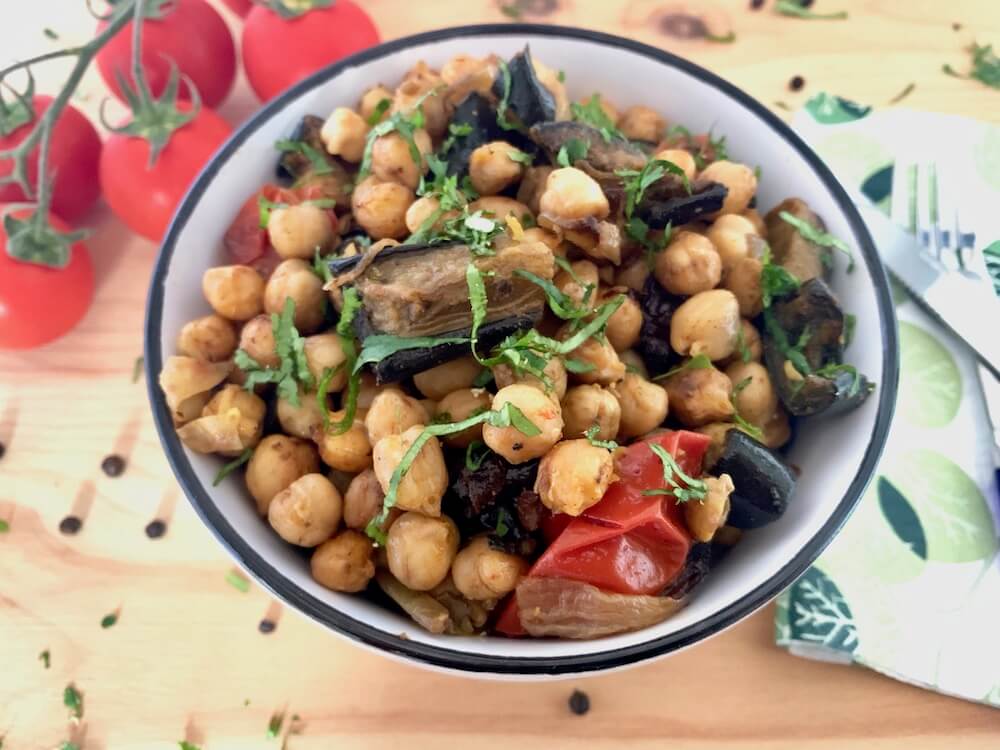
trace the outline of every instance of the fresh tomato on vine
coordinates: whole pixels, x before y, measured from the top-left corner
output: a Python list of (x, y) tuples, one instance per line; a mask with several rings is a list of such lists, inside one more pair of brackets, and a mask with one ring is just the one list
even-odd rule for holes
[[(191, 80), (208, 107), (215, 107), (226, 98), (235, 79), (237, 58), (233, 38), (221, 15), (204, 0), (150, 0), (143, 28), (144, 41), (141, 46), (141, 65), (153, 96), (161, 97), (169, 81), (172, 65), (176, 65), (182, 74)], [(132, 70), (132, 24), (131, 20), (96, 56), (98, 68), (106, 84), (119, 99), (126, 100), (118, 77), (123, 76), (130, 86), (135, 86)], [(106, 28), (108, 21), (102, 21), (98, 28), (98, 34)]]
[(242, 34), (242, 51), (244, 65), (250, 84), (260, 99), (266, 101), (320, 69), (358, 51), (379, 43), (380, 37), (372, 19), (356, 3), (349, 0), (267, 0), (262, 4), (255, 6), (246, 18)]
[[(51, 205), (54, 212), (69, 222), (76, 222), (90, 209), (99, 197), (98, 170), (101, 148), (101, 142), (96, 130), (87, 118), (68, 104), (55, 121), (50, 140), (49, 169), (55, 176), (54, 192)], [(28, 137), (34, 124), (43, 116), (53, 101), (52, 96), (31, 96), (32, 87), (15, 102), (0, 103), (0, 152), (12, 150)], [(23, 189), (15, 183), (0, 185), (0, 202), (9, 203), (29, 200)], [(38, 152), (37, 146), (26, 160), (27, 178), (33, 193), (37, 192)], [(14, 166), (12, 159), (0, 159), (0, 180), (12, 173)]]

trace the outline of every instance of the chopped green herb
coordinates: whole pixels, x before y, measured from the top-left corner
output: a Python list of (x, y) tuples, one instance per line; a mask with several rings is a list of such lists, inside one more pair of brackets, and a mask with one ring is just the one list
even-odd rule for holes
[(107, 629), (113, 627), (117, 622), (119, 616), (117, 612), (113, 612), (106, 615), (101, 619), (100, 624), (103, 629)]
[(709, 147), (712, 151), (714, 156), (713, 161), (728, 160), (729, 157), (726, 136), (722, 136), (718, 138), (713, 138), (710, 130), (707, 137)]
[(281, 208), (287, 208), (290, 204), (272, 201), (262, 193), (258, 195), (258, 204), (259, 228), (264, 229), (268, 228), (271, 213), (274, 209)]
[(76, 743), (68, 740), (64, 740), (59, 746), (58, 750), (81, 750), (80, 746)]
[(266, 735), (268, 739), (275, 739), (280, 735), (285, 716), (283, 712), (273, 714), (268, 723)]
[(249, 461), (253, 454), (253, 448), (248, 448), (237, 457), (223, 466), (216, 475), (213, 481), (213, 486), (217, 486), (231, 473), (241, 466)]
[(465, 457), (465, 467), (471, 471), (475, 471), (479, 469), (483, 461), (491, 452), (488, 446), (483, 442), (479, 440), (475, 440), (467, 446)]
[(413, 163), (418, 165), (422, 163), (423, 156), (414, 139), (414, 133), (425, 125), (425, 118), (422, 107), (423, 102), (429, 97), (437, 95), (439, 89), (435, 88), (428, 91), (415, 102), (409, 113), (397, 112), (386, 119), (374, 125), (368, 134), (357, 178), (359, 182), (370, 174), (373, 147), (378, 138), (393, 132), (397, 132), (408, 146)]
[(9, 532), (10, 528), (9, 522), (0, 518), (0, 533), (5, 533)]
[(730, 31), (725, 35), (716, 35), (705, 32), (704, 37), (707, 41), (726, 44), (735, 42), (737, 37), (734, 31)]
[(614, 451), (619, 447), (617, 442), (613, 440), (603, 440), (597, 439), (597, 435), (600, 431), (600, 426), (596, 423), (585, 431), (585, 436), (589, 443), (593, 446), (606, 449), (610, 451)]
[(505, 130), (512, 130), (517, 129), (516, 125), (508, 119), (507, 114), (512, 83), (510, 71), (507, 62), (501, 59), (498, 64), (502, 80), (502, 95), (497, 106), (497, 122), (500, 127)]
[(673, 174), (681, 178), (687, 192), (691, 193), (691, 185), (683, 169), (672, 162), (660, 159), (655, 159), (646, 163), (641, 170), (621, 169), (615, 171), (616, 175), (623, 178), (623, 185), (626, 196), (625, 216), (630, 220), (635, 209), (641, 201), (646, 190), (669, 173)]
[(601, 98), (598, 93), (594, 93), (589, 100), (582, 104), (576, 103), (571, 103), (571, 112), (573, 120), (589, 125), (599, 131), (605, 141), (610, 143), (613, 137), (627, 140), (624, 135), (617, 127), (601, 106)]
[(967, 48), (972, 57), (972, 67), (970, 73), (966, 76), (960, 74), (947, 64), (942, 66), (942, 71), (957, 78), (968, 78), (977, 80), (991, 87), (1000, 89), (1000, 58), (993, 51), (992, 45), (981, 45), (974, 43)]
[(558, 151), (556, 160), (558, 165), (562, 167), (571, 167), (577, 161), (585, 159), (588, 155), (589, 145), (587, 142), (581, 139), (571, 138), (562, 145)]
[(245, 388), (251, 392), (257, 385), (265, 383), (276, 383), (279, 397), (287, 401), (293, 406), (299, 406), (299, 387), (308, 390), (314, 386), (315, 382), (307, 363), (304, 349), (305, 341), (294, 326), (295, 302), (291, 297), (287, 297), (281, 314), (272, 313), (271, 319), (276, 351), (280, 364), (278, 368), (264, 367), (242, 349), (238, 349), (234, 356), (234, 362), (246, 375)]
[(560, 69), (557, 75), (557, 79), (560, 83), (564, 83), (566, 80), (566, 75), (564, 70)]
[(522, 11), (516, 2), (510, 2), (508, 3), (502, 3), (499, 9), (501, 13), (513, 19), (519, 19), (522, 15)]
[(762, 303), (765, 308), (770, 307), (774, 299), (795, 291), (799, 288), (800, 284), (799, 280), (785, 268), (773, 262), (769, 246), (765, 245), (762, 257), (762, 266), (760, 280)]
[(792, 111), (792, 107), (785, 102), (780, 100), (773, 101), (773, 106), (777, 108), (781, 109), (785, 111)]
[(692, 370), (713, 368), (713, 364), (710, 358), (706, 354), (702, 353), (688, 359), (681, 364), (673, 368), (662, 374), (658, 375), (653, 378), (654, 381), (662, 380), (670, 377), (678, 373)]
[(897, 94), (889, 100), (888, 104), (897, 104), (912, 93), (916, 86), (915, 82), (911, 82)]
[(194, 744), (186, 741), (182, 740), (178, 742), (179, 750), (201, 750), (200, 746)]
[(473, 381), (473, 387), (478, 388), (484, 388), (494, 381), (494, 377), (492, 371), (486, 368), (483, 368)]
[(571, 373), (578, 374), (590, 372), (596, 369), (596, 365), (573, 358), (564, 358), (563, 362), (566, 370)]
[(226, 582), (234, 588), (243, 593), (247, 593), (250, 589), (250, 585), (249, 581), (234, 569), (230, 569), (227, 573), (225, 577)]
[(769, 309), (765, 308), (764, 313), (765, 329), (772, 338), (779, 351), (793, 366), (803, 376), (811, 374), (812, 370), (803, 352), (804, 347), (808, 343), (811, 333), (808, 328), (804, 329), (798, 341), (793, 345), (789, 342), (787, 334), (778, 322)]
[(327, 429), (332, 429), (335, 435), (346, 433), (352, 427), (357, 408), (357, 399), (360, 387), (360, 366), (357, 365), (358, 353), (352, 328), (354, 319), (363, 304), (355, 287), (350, 287), (343, 292), (343, 303), (336, 329), (345, 357), (344, 366), (348, 374), (347, 394), (343, 404), (344, 416), (340, 421), (326, 426)]
[(450, 412), (445, 411), (435, 414), (431, 421), (431, 424), (438, 424), (449, 423), (453, 421), (453, 419)]
[(328, 397), (328, 393), (331, 382), (337, 373), (344, 367), (344, 363), (340, 363), (337, 367), (333, 368), (328, 367), (324, 369), (322, 376), (317, 386), (316, 397), (317, 404), (320, 410), (324, 427), (327, 430), (330, 426), (330, 415)]
[(839, 250), (848, 257), (848, 274), (854, 270), (854, 258), (850, 247), (843, 241), (829, 233), (821, 230), (810, 223), (795, 216), (786, 211), (782, 211), (779, 215), (785, 222), (793, 226), (803, 238), (822, 247)]
[(59, 35), (55, 31), (50, 28), (46, 27), (43, 31), (44, 36), (51, 40), (59, 40)]
[(472, 310), (472, 324), (470, 332), (470, 346), (473, 354), (478, 360), (479, 356), (476, 350), (479, 329), (487, 317), (488, 307), (488, 299), (482, 272), (471, 262), (467, 265), (466, 278), (470, 303)]
[(312, 271), (326, 284), (332, 281), (333, 277), (328, 264), (328, 258), (321, 255), (319, 247), (316, 247), (314, 254)]
[(753, 173), (756, 181), (759, 182), (761, 178), (762, 174), (762, 169), (760, 165), (756, 165), (753, 170)]
[(138, 382), (141, 376), (144, 365), (144, 357), (141, 355), (134, 360), (132, 372), (131, 381), (133, 384)]
[(449, 125), (449, 135), (442, 144), (439, 150), (439, 154), (445, 154), (452, 148), (459, 137), (464, 137), (471, 133), (473, 129), (470, 123), (453, 123)]
[(51, 664), (51, 660), (50, 651), (47, 649), (41, 652), (38, 657), (42, 662), (45, 669), (49, 669)]
[(844, 316), (843, 341), (844, 348), (848, 347), (853, 340), (856, 327), (857, 319), (856, 315), (849, 313)]
[(854, 366), (847, 364), (828, 364), (817, 370), (814, 374), (829, 379), (835, 379), (838, 374), (844, 372), (852, 375), (852, 381), (847, 394), (849, 397), (853, 397), (860, 391), (861, 377), (860, 373)]
[(388, 98), (381, 98), (366, 121), (369, 126), (373, 127), (379, 123), (391, 106), (391, 100)]
[(737, 336), (737, 350), (740, 356), (741, 361), (748, 364), (752, 358), (752, 353), (745, 339), (744, 328), (742, 322), (738, 329)]
[(752, 383), (753, 378), (748, 376), (736, 384), (733, 388), (731, 399), (731, 403), (733, 408), (733, 422), (743, 431), (752, 437), (757, 440), (761, 440), (763, 436), (761, 429), (741, 416), (737, 407), (737, 399), (740, 393), (748, 386)]
[(503, 538), (507, 534), (510, 529), (509, 521), (513, 522), (513, 520), (506, 508), (501, 507), (498, 512), (497, 517), (497, 521), (495, 529), (496, 536)]
[(707, 494), (707, 484), (702, 480), (692, 478), (685, 474), (670, 453), (657, 443), (649, 442), (648, 444), (653, 453), (659, 458), (663, 466), (663, 478), (668, 487), (661, 489), (655, 489), (643, 491), (642, 495), (672, 495), (678, 504), (684, 503), (692, 500), (703, 501)]
[(512, 161), (523, 164), (530, 167), (535, 159), (532, 155), (515, 148), (508, 152), (508, 158)]
[(286, 153), (295, 153), (300, 154), (308, 160), (312, 168), (313, 175), (325, 175), (333, 173), (333, 167), (325, 155), (309, 144), (303, 141), (285, 140), (280, 140), (275, 143), (275, 147), (279, 152)]
[(672, 225), (668, 224), (663, 230), (658, 239), (651, 235), (649, 225), (638, 216), (632, 216), (627, 222), (625, 226), (626, 233), (629, 237), (643, 246), (645, 261), (648, 269), (652, 271), (655, 265), (656, 255), (667, 247), (672, 235)]
[(71, 720), (78, 720), (82, 718), (84, 714), (84, 699), (82, 693), (71, 683), (64, 688), (63, 697), (64, 706), (69, 710)]
[(424, 348), (447, 344), (465, 344), (471, 341), (466, 337), (402, 337), (385, 334), (375, 334), (367, 337), (364, 341), (364, 345), (355, 364), (356, 370), (367, 364), (379, 361), (400, 351), (418, 348)]
[(777, 0), (775, 7), (776, 12), (783, 15), (812, 20), (845, 20), (849, 17), (847, 11), (841, 11), (833, 13), (818, 13), (813, 11), (806, 7), (797, 0)]
[(562, 291), (551, 282), (523, 269), (515, 269), (514, 273), (542, 289), (545, 294), (550, 310), (558, 317), (563, 320), (579, 320), (590, 315), (591, 311), (588, 306), (580, 306), (570, 297)]

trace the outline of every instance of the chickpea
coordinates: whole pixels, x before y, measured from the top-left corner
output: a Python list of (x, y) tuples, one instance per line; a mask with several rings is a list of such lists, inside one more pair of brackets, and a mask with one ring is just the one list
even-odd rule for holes
[(561, 403), (564, 426), (563, 434), (567, 439), (584, 437), (587, 430), (597, 425), (598, 430), (594, 438), (601, 440), (612, 440), (618, 435), (621, 417), (621, 409), (618, 399), (609, 391), (596, 385), (578, 385), (568, 390)]
[(561, 441), (541, 459), (534, 488), (544, 505), (554, 512), (578, 516), (585, 510), (600, 501), (615, 477), (613, 456), (610, 451), (593, 445), (585, 438)]
[(688, 231), (681, 231), (675, 235), (666, 249), (655, 256), (654, 274), (657, 280), (665, 289), (673, 294), (688, 296), (712, 289), (719, 284), (722, 273), (722, 265), (720, 257), (709, 239), (699, 234)]
[(347, 530), (318, 546), (311, 557), (310, 566), (313, 578), (323, 586), (332, 590), (349, 593), (359, 592), (365, 589), (375, 574), (374, 549), (369, 539), (358, 531)]
[(649, 379), (649, 372), (641, 356), (633, 350), (630, 350), (620, 353), (620, 357), (628, 372), (632, 372), (640, 375), (644, 378)]
[[(434, 196), (428, 195), (417, 199), (408, 207), (404, 218), (407, 229), (411, 234), (416, 232), (440, 209), (440, 201)], [(439, 228), (445, 220), (457, 215), (455, 211), (443, 212), (433, 224), (433, 228)]]
[(348, 107), (337, 107), (330, 115), (324, 123), (320, 132), (320, 137), (328, 153), (338, 156), (351, 163), (357, 163), (361, 161), (364, 153), (369, 126), (363, 117)]
[[(469, 388), (454, 391), (441, 400), (437, 406), (436, 416), (447, 422), (459, 422), (476, 414), (490, 409), (492, 402), (492, 396), (489, 391), (481, 388)], [(473, 441), (482, 439), (482, 425), (476, 425), (458, 433), (444, 437), (447, 446), (466, 449)]]
[[(593, 336), (584, 341), (581, 345), (568, 354), (566, 358), (575, 360), (591, 367), (588, 371), (574, 373), (575, 379), (582, 383), (593, 384), (610, 385), (621, 380), (625, 374), (625, 367), (609, 340), (600, 341)], [(560, 334), (561, 339), (568, 337), (569, 332), (564, 329)]]
[(277, 434), (265, 436), (257, 446), (247, 465), (245, 480), (249, 492), (256, 502), (258, 512), (263, 516), (267, 515), (270, 503), (274, 497), (302, 475), (318, 472), (319, 462), (315, 448), (311, 443), (297, 438)]
[(293, 258), (312, 259), (316, 251), (328, 248), (335, 238), (334, 228), (328, 213), (314, 204), (304, 203), (272, 209), (267, 226), (270, 243), (281, 258)]
[(225, 385), (211, 398), (202, 410), (202, 416), (216, 416), (225, 415), (234, 411), (238, 414), (237, 431), (240, 442), (240, 448), (229, 452), (219, 451), (223, 455), (237, 455), (247, 448), (256, 446), (260, 441), (263, 430), (263, 422), (266, 411), (266, 405), (260, 397), (234, 384)]
[(326, 295), (322, 288), (323, 283), (313, 271), (310, 264), (300, 259), (290, 259), (281, 262), (274, 271), (267, 283), (264, 293), (264, 312), (281, 314), (288, 298), (292, 298), (295, 306), (294, 324), (300, 333), (309, 334), (316, 330), (323, 322), (326, 302)]
[(649, 266), (644, 258), (639, 258), (620, 268), (617, 272), (614, 281), (615, 286), (623, 286), (637, 293), (641, 293), (650, 274)]
[(406, 512), (388, 530), (386, 549), (389, 570), (399, 581), (412, 590), (423, 591), (432, 589), (445, 579), (456, 556), (459, 542), (459, 532), (453, 521), (446, 516), (431, 518), (415, 512)]
[(177, 348), (179, 354), (210, 362), (221, 362), (232, 356), (237, 346), (237, 338), (233, 325), (226, 319), (216, 314), (212, 314), (190, 321), (182, 327), (178, 337)]
[(283, 432), (289, 435), (310, 440), (315, 430), (320, 429), (323, 423), (323, 413), (320, 407), (315, 391), (300, 392), (298, 396), (299, 403), (298, 407), (279, 395), (277, 400), (276, 413)]
[(529, 566), (525, 560), (515, 555), (491, 548), (486, 536), (476, 536), (456, 556), (452, 565), (452, 578), (456, 588), (466, 599), (477, 601), (498, 599), (513, 591), (522, 576), (526, 574)]
[(360, 376), (360, 380), (357, 399), (357, 407), (359, 411), (368, 409), (373, 401), (379, 390), (374, 377), (370, 372), (362, 372)]
[[(605, 332), (608, 341), (616, 351), (621, 352), (629, 349), (638, 342), (643, 322), (641, 309), (637, 301), (630, 295), (626, 294), (624, 302), (609, 318)], [(602, 292), (600, 304), (606, 303), (620, 294), (627, 291), (620, 288), (613, 288)]]
[(522, 242), (540, 242), (548, 247), (552, 250), (554, 255), (564, 255), (563, 242), (556, 234), (546, 229), (539, 227), (531, 227), (523, 231)]
[[(598, 268), (600, 282), (602, 286), (608, 286), (613, 285), (614, 278), (616, 269), (613, 266), (605, 265)], [(627, 290), (618, 290), (619, 294)]]
[(484, 215), (502, 224), (508, 216), (512, 216), (520, 221), (526, 215), (533, 219), (533, 214), (527, 206), (516, 200), (502, 196), (484, 196), (470, 203), (469, 208), (470, 212), (482, 211)]
[(317, 472), (301, 476), (273, 497), (268, 509), (268, 521), (281, 538), (292, 544), (305, 547), (313, 547), (332, 537), (341, 521), (343, 503), (340, 491), (325, 477)]
[(394, 388), (387, 388), (378, 393), (373, 400), (364, 421), (370, 442), (375, 445), (384, 437), (391, 435), (399, 435), (415, 425), (423, 425), (427, 423), (427, 415), (419, 401)]
[(751, 255), (751, 238), (759, 235), (753, 223), (743, 216), (738, 214), (725, 214), (718, 217), (707, 230), (706, 235), (713, 245), (721, 258), (723, 271), (727, 271), (740, 261)]
[(595, 306), (598, 296), (597, 292), (600, 281), (598, 265), (589, 260), (581, 260), (570, 263), (571, 272), (561, 269), (555, 275), (553, 283), (578, 306), (586, 305), (591, 308)]
[(503, 141), (494, 141), (478, 147), (471, 154), (469, 160), (469, 174), (472, 184), (476, 191), (482, 195), (496, 195), (512, 184), (520, 180), (525, 171), (525, 165), (514, 158), (524, 154), (510, 143)]
[[(353, 473), (360, 472), (372, 465), (372, 447), (366, 430), (359, 416), (357, 416), (345, 433), (338, 434), (334, 428), (325, 429), (321, 426), (314, 430), (312, 437), (318, 448), (320, 457), (326, 465), (338, 470)], [(346, 413), (344, 409), (330, 414), (331, 425), (344, 419)]]
[(407, 209), (414, 202), (415, 196), (412, 190), (396, 182), (380, 182), (377, 177), (369, 176), (355, 187), (351, 200), (352, 209), (355, 219), (362, 228), (376, 240), (385, 238), (400, 239), (407, 235), (405, 218)]
[(598, 183), (586, 173), (573, 167), (566, 167), (553, 170), (548, 177), (545, 189), (539, 201), (540, 211), (556, 220), (572, 221), (593, 217), (599, 219), (607, 217), (610, 212), (610, 207), (606, 196)]
[(695, 356), (703, 353), (714, 361), (726, 358), (735, 350), (740, 323), (739, 306), (735, 295), (728, 290), (714, 289), (696, 294), (681, 304), (673, 314), (670, 329), (670, 344), (678, 354)]
[(749, 208), (741, 214), (742, 217), (747, 219), (753, 225), (755, 234), (766, 240), (768, 234), (766, 224), (763, 218), (757, 209)]
[(727, 433), (733, 429), (739, 429), (733, 422), (712, 422), (696, 428), (693, 431), (709, 436), (711, 441), (706, 451), (703, 462), (706, 466), (714, 464), (724, 450), (724, 446)]
[(719, 477), (708, 477), (704, 479), (707, 489), (705, 498), (700, 501), (692, 501), (684, 504), (685, 522), (692, 536), (696, 541), (703, 542), (711, 541), (717, 530), (724, 526), (730, 509), (730, 495), (735, 489), (731, 477), (727, 474), (723, 474)]
[(627, 372), (622, 382), (616, 385), (613, 391), (620, 405), (621, 415), (619, 434), (627, 439), (647, 434), (661, 425), (666, 419), (671, 401), (665, 388), (635, 373)]
[(543, 193), (549, 176), (555, 168), (548, 166), (537, 166), (535, 167), (528, 167), (520, 183), (517, 194), (517, 200), (527, 205), (534, 214), (540, 213), (540, 200)]
[(527, 384), (540, 389), (552, 398), (558, 401), (566, 394), (568, 375), (563, 361), (557, 357), (552, 357), (541, 371), (548, 380), (548, 384), (530, 373), (517, 373), (509, 365), (503, 364), (496, 365), (493, 369), (494, 379), (499, 389), (517, 383)]
[(760, 334), (756, 327), (748, 320), (742, 319), (741, 324), (743, 346), (749, 353), (749, 357), (750, 361), (761, 361), (763, 355), (762, 348), (762, 342)]
[(732, 383), (726, 375), (713, 367), (706, 368), (686, 368), (668, 378), (665, 384), (671, 412), (676, 419), (684, 426), (694, 428), (710, 423), (728, 420), (733, 415), (732, 394)]
[(343, 518), (345, 525), (349, 528), (363, 531), (371, 520), (381, 511), (384, 499), (384, 493), (376, 477), (373, 469), (369, 468), (358, 474), (352, 479), (344, 495)]
[(431, 137), (437, 138), (443, 136), (447, 130), (451, 113), (444, 96), (436, 90), (443, 88), (445, 84), (440, 76), (425, 66), (420, 70), (412, 70), (396, 90), (393, 102), (392, 112), (412, 113), (419, 104), (424, 114), (425, 127)]
[(757, 362), (742, 363), (737, 362), (730, 365), (725, 371), (733, 386), (735, 407), (740, 416), (755, 425), (762, 425), (772, 416), (778, 405), (778, 398), (767, 370), (763, 365)]
[(740, 213), (747, 209), (757, 189), (757, 179), (752, 169), (748, 166), (723, 160), (714, 162), (706, 167), (697, 178), (702, 182), (715, 182), (723, 185), (727, 188), (728, 192), (719, 215), (726, 214)]
[(206, 299), (216, 313), (224, 318), (235, 321), (246, 321), (263, 311), (265, 282), (258, 272), (249, 266), (234, 265), (209, 268), (204, 274), (202, 280), (202, 290)]
[(240, 332), (239, 348), (262, 366), (276, 368), (280, 366), (280, 358), (277, 353), (273, 330), (272, 322), (268, 314), (260, 314), (246, 322)]
[[(382, 110), (382, 114), (378, 121), (386, 119), (389, 115), (389, 110), (393, 97), (393, 92), (382, 84), (379, 84), (367, 90), (363, 95), (359, 103), (358, 112), (361, 118), (367, 123), (381, 106)], [(381, 105), (381, 102), (386, 101), (386, 105)]]
[(464, 54), (458, 54), (447, 61), (442, 67), (440, 73), (441, 77), (447, 85), (451, 86), (476, 73), (486, 66), (486, 61), (484, 59)]
[(648, 107), (640, 105), (636, 105), (629, 108), (623, 113), (617, 124), (624, 135), (631, 140), (638, 140), (652, 142), (659, 142), (666, 128), (666, 121), (660, 114)]
[(324, 333), (305, 337), (304, 350), (307, 365), (310, 373), (318, 385), (328, 370), (334, 371), (327, 388), (328, 393), (340, 392), (347, 384), (348, 376), (344, 365), (346, 358), (340, 336), (335, 333)]
[(450, 393), (457, 390), (471, 387), (483, 369), (473, 356), (469, 355), (446, 362), (427, 370), (414, 375), (414, 383), (416, 387), (425, 397), (436, 400), (440, 400)]
[[(440, 513), (441, 500), (448, 486), (448, 475), (440, 443), (436, 437), (430, 437), (414, 459), (399, 483), (395, 506), (403, 510), (418, 511), (425, 515), (437, 517)], [(424, 427), (417, 425), (401, 433), (383, 437), (374, 447), (374, 471), (384, 492), (388, 492), (393, 475), (407, 452), (422, 432)]]
[(764, 266), (760, 258), (748, 256), (735, 263), (726, 273), (723, 279), (722, 287), (732, 292), (737, 300), (740, 313), (744, 318), (754, 318), (763, 311), (763, 300), (761, 286), (761, 273)]
[(771, 416), (762, 426), (762, 431), (761, 442), (770, 449), (777, 449), (785, 445), (791, 439), (791, 430), (788, 415), (783, 408), (779, 405)]
[(653, 157), (653, 160), (660, 160), (670, 162), (681, 168), (688, 179), (693, 180), (696, 173), (696, 163), (691, 153), (683, 149), (669, 148), (658, 151)]
[(430, 137), (426, 130), (420, 129), (413, 132), (413, 141), (421, 157), (419, 164), (415, 162), (410, 146), (410, 142), (399, 133), (395, 131), (377, 138), (374, 142), (372, 150), (371, 168), (374, 175), (384, 182), (395, 182), (413, 190), (417, 188), (421, 176), (426, 168), (426, 155), (433, 150)]
[(229, 376), (233, 366), (230, 361), (213, 363), (185, 356), (174, 355), (167, 358), (158, 378), (158, 384), (163, 391), (175, 425), (179, 425), (200, 416), (203, 408), (210, 398), (210, 391)]
[(529, 421), (541, 431), (538, 435), (528, 436), (512, 425), (507, 427), (496, 427), (488, 424), (483, 426), (483, 439), (487, 446), (511, 463), (518, 464), (544, 455), (561, 438), (563, 425), (560, 406), (539, 389), (523, 383), (516, 383), (501, 388), (493, 398), (493, 408), (496, 412), (509, 403), (520, 410)]

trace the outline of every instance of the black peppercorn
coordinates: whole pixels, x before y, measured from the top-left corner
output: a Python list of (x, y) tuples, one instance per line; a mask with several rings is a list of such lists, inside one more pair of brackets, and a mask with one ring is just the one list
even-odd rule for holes
[(62, 519), (59, 525), (60, 532), (66, 535), (74, 535), (79, 532), (83, 525), (81, 520), (78, 516), (70, 515)]
[(124, 472), (125, 466), (125, 460), (120, 456), (116, 454), (112, 454), (103, 459), (101, 466), (102, 471), (109, 477), (118, 477)]
[(763, 7), (765, 0), (751, 0), (750, 5), (751, 10), (757, 10)]
[(273, 632), (276, 628), (276, 624), (274, 621), (265, 618), (260, 621), (258, 625), (258, 630), (263, 634), (269, 634)]
[(568, 702), (570, 710), (577, 715), (584, 715), (590, 710), (590, 701), (587, 694), (579, 690), (574, 690), (571, 695)]
[(145, 530), (146, 535), (151, 539), (156, 539), (162, 537), (166, 533), (167, 527), (164, 521), (157, 519), (146, 525)]
[(804, 87), (805, 83), (805, 79), (800, 75), (796, 75), (789, 80), (788, 87), (791, 91), (799, 91)]

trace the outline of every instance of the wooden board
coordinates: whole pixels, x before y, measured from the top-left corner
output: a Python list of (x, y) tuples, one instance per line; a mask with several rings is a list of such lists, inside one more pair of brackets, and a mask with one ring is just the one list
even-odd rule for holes
[[(12, 528), (0, 537), (0, 732), (5, 750), (47, 748), (83, 732), (87, 749), (168, 749), (184, 738), (213, 750), (277, 747), (264, 733), (274, 711), (300, 714), (302, 732), (287, 741), (295, 749), (463, 745), (504, 749), (520, 741), (555, 748), (604, 747), (626, 738), (636, 747), (815, 748), (996, 748), (1000, 743), (1000, 713), (914, 688), (858, 668), (825, 665), (791, 657), (773, 646), (769, 608), (707, 643), (658, 663), (598, 678), (531, 684), (489, 683), (433, 674), (360, 649), (285, 611), (257, 586), (243, 594), (226, 583), (229, 560), (183, 499), (159, 450), (142, 385), (131, 383), (132, 364), (141, 351), (143, 301), (155, 251), (99, 208), (90, 221), (98, 280), (97, 301), (81, 326), (67, 339), (32, 353), (0, 355), (0, 441), (8, 448), (0, 463), (0, 515)], [(749, 10), (746, 0), (719, 3), (592, 0), (530, 0), (524, 19), (573, 24), (630, 35), (685, 55), (733, 80), (766, 103), (798, 105), (817, 90), (829, 90), (870, 104), (883, 104), (913, 81), (917, 84), (905, 105), (1000, 120), (1000, 93), (940, 74), (942, 61), (965, 69), (968, 40), (1000, 41), (1000, 5), (982, 0), (824, 0), (822, 10), (849, 9), (849, 22), (800, 21)], [(8, 11), (0, 26), (0, 47), (8, 59), (50, 49), (40, 30), (51, 26), (66, 44), (85, 40), (93, 26), (75, 0), (39, 0)], [(491, 0), (371, 0), (363, 2), (387, 37), (450, 24), (505, 20)], [(736, 44), (677, 39), (663, 32), (663, 17), (684, 6), (716, 14), (737, 32)], [(72, 680), (86, 696), (83, 726), (68, 727), (61, 691)], [(235, 122), (256, 106), (242, 83), (222, 111)], [(591, 711), (581, 718), (568, 712), (567, 697), (577, 686), (590, 694)], [(127, 457), (127, 470), (117, 479), (103, 475), (100, 461), (111, 452)], [(92, 75), (77, 103), (93, 112), (102, 91)], [(86, 520), (75, 537), (59, 533), (59, 522), (72, 511)], [(151, 541), (143, 529), (155, 517), (170, 523), (165, 537)], [(38, 74), (43, 89), (51, 90), (64, 68), (58, 63)], [(804, 91), (792, 94), (785, 84), (796, 73), (807, 79)], [(120, 609), (118, 625), (102, 630), (101, 617)], [(278, 621), (273, 634), (257, 632), (263, 617)], [(47, 670), (37, 656), (45, 649), (52, 657)]]

